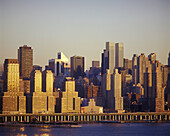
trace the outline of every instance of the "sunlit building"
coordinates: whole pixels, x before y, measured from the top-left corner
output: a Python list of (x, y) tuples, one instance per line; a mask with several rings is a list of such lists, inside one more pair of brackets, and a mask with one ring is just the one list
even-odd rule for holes
[(103, 113), (103, 107), (99, 106), (96, 106), (96, 103), (94, 99), (90, 99), (88, 106), (81, 107), (81, 113), (89, 113), (87, 114), (91, 113), (100, 114), (98, 113)]
[(122, 67), (123, 67), (123, 63), (124, 53), (124, 47), (123, 43), (116, 43), (115, 46), (115, 68)]
[(102, 75), (105, 74), (107, 69), (109, 69), (111, 74), (112, 74), (115, 67), (115, 58), (114, 54), (115, 56), (114, 50), (115, 52), (114, 47), (114, 42), (106, 42), (106, 50), (105, 48), (102, 54), (102, 58), (101, 71)]
[(65, 92), (64, 90), (62, 94), (61, 105), (61, 112), (64, 113), (80, 113), (80, 97), (78, 97), (78, 92), (75, 91), (75, 82), (74, 78), (70, 77), (66, 77), (65, 82)]
[(3, 105), (2, 113), (6, 114), (11, 113), (26, 113), (26, 97), (24, 96), (24, 92), (20, 92), (19, 87), (19, 64), (17, 59), (5, 59), (4, 66), (4, 81), (3, 86), (4, 84), (3, 90), (4, 88)]

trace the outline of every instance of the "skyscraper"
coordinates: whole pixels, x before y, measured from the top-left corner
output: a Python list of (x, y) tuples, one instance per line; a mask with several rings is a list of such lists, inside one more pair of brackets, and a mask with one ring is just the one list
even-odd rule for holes
[(114, 42), (106, 42), (106, 50), (105, 48), (102, 54), (102, 58), (101, 71), (102, 75), (106, 73), (106, 70), (109, 69), (111, 74), (112, 72), (113, 74), (113, 71), (115, 67), (115, 64), (114, 57), (115, 59), (114, 54)]
[(132, 60), (132, 80), (133, 84), (135, 84), (136, 86), (137, 82), (137, 59), (138, 55), (136, 54), (134, 54)]
[(66, 77), (65, 86), (65, 91), (63, 91), (62, 99), (61, 110), (62, 113), (80, 113), (80, 97), (78, 97), (78, 92), (75, 91), (75, 81), (74, 79), (70, 77)]
[(105, 74), (103, 74), (102, 79), (102, 84), (101, 82), (102, 88), (102, 95), (104, 99), (104, 102), (106, 102), (102, 105), (106, 108), (110, 109), (113, 107), (112, 104), (111, 100), (112, 102), (111, 89), (111, 74), (109, 69), (107, 69)]
[(123, 43), (116, 43), (115, 46), (115, 68), (122, 67), (123, 67), (123, 63), (124, 53), (124, 47)]
[(32, 73), (31, 79), (31, 83), (33, 87), (32, 105), (32, 113), (40, 113), (44, 112), (49, 113), (54, 113), (55, 109), (54, 111), (54, 105), (55, 107), (54, 103), (53, 88), (52, 83), (53, 85), (53, 74), (49, 71), (45, 71), (43, 77), (45, 82), (43, 84), (46, 84), (43, 87), (45, 87), (45, 92), (42, 92), (42, 78), (42, 74), (40, 70), (34, 70)]
[(30, 46), (29, 48), (27, 45), (23, 45), (25, 46), (19, 47), (18, 52), (19, 69), (20, 71), (20, 77), (26, 79), (30, 79), (30, 75), (33, 69), (33, 51)]
[(114, 73), (113, 74), (111, 80), (112, 78), (111, 83), (111, 92), (113, 100), (113, 108), (117, 111), (119, 112), (120, 110), (120, 112), (123, 111), (123, 98), (121, 94), (121, 74), (118, 73), (118, 69), (115, 69)]
[(142, 86), (144, 83), (144, 73), (146, 72), (146, 68), (147, 68), (150, 62), (148, 61), (148, 57), (144, 57), (146, 56), (142, 53), (139, 57), (138, 55), (137, 62), (137, 83), (140, 83)]
[(170, 51), (169, 53), (168, 64), (170, 67)]
[(164, 110), (164, 95), (165, 87), (163, 87), (162, 80), (162, 73), (159, 66), (158, 68), (157, 66), (156, 71), (153, 72), (153, 84), (152, 82), (153, 86), (153, 91), (155, 94), (155, 112), (163, 112)]
[(26, 97), (24, 96), (24, 92), (19, 92), (19, 64), (17, 59), (5, 59), (4, 66), (4, 87), (3, 106), (3, 113), (25, 113), (26, 111)]
[(148, 55), (149, 61), (152, 61), (150, 62), (155, 61), (156, 61), (156, 53), (152, 53)]
[(74, 56), (72, 57), (71, 58), (71, 76), (76, 78), (76, 79), (80, 76), (84, 76), (84, 60), (85, 62), (84, 57), (80, 56)]
[(49, 69), (52, 70), (52, 71), (56, 77), (60, 75), (64, 75), (68, 74), (70, 69), (70, 65), (68, 63), (69, 60), (68, 59), (62, 52), (58, 52), (57, 59), (50, 59), (49, 62)]

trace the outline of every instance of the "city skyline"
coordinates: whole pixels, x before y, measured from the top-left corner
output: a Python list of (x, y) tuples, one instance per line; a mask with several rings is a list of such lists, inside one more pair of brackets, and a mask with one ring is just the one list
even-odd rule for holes
[(139, 54), (143, 53), (147, 55), (152, 52), (157, 54), (157, 57), (160, 62), (166, 65), (168, 64), (167, 58), (169, 52), (170, 38), (170, 1), (166, 0), (161, 1), (161, 0), (138, 1), (130, 0), (128, 4), (125, 0), (118, 1), (95, 1), (91, 2), (87, 1), (54, 1), (48, 2), (44, 1), (38, 2), (40, 1), (21, 1), (17, 0), (13, 1), (5, 0), (1, 0), (0, 3), (1, 15), (3, 20), (0, 25), (2, 41), (0, 39), (1, 49), (0, 64), (2, 65), (5, 58), (17, 58), (17, 48), (22, 45), (31, 45), (34, 56), (34, 65), (40, 65), (43, 67), (48, 64), (48, 60), (56, 57), (57, 52), (63, 52), (69, 58), (74, 55), (83, 56), (86, 58), (85, 70), (90, 68), (92, 60), (100, 60), (101, 64), (101, 54), (106, 42), (123, 42), (125, 53), (124, 57), (130, 59), (132, 58), (133, 54)]

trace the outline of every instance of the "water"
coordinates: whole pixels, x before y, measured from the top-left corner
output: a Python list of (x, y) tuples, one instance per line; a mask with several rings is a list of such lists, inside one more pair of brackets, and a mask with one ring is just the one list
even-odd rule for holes
[(58, 136), (123, 136), (121, 135), (129, 136), (133, 136), (131, 135), (138, 136), (170, 136), (170, 123), (158, 123), (154, 124), (148, 123), (125, 123), (123, 124), (83, 124), (81, 128), (45, 128), (25, 127), (0, 127), (0, 136), (55, 136), (53, 135)]

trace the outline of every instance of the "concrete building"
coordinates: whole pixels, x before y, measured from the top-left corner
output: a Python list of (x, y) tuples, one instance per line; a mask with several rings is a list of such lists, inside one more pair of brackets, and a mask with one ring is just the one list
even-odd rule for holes
[(135, 84), (136, 86), (137, 82), (137, 61), (138, 55), (136, 54), (134, 54), (132, 60), (132, 80), (133, 84)]
[(151, 61), (156, 61), (156, 53), (152, 53), (148, 55), (149, 62), (150, 61), (153, 62)]
[(164, 110), (164, 94), (165, 88), (162, 83), (162, 73), (160, 69), (160, 67), (157, 67), (156, 71), (153, 72), (153, 82), (152, 80), (153, 88), (153, 94), (154, 92), (153, 97), (155, 94), (155, 112), (163, 112)]
[(75, 92), (75, 82), (74, 78), (70, 77), (66, 77), (65, 82), (65, 92), (64, 90), (62, 94), (61, 105), (61, 112), (64, 113), (80, 113), (80, 97), (78, 97), (78, 92)]
[(124, 53), (124, 47), (123, 43), (116, 43), (115, 46), (115, 68), (122, 67), (123, 67), (123, 63)]
[(69, 60), (68, 59), (62, 52), (58, 52), (57, 59), (50, 59), (49, 61), (49, 65), (48, 69), (51, 70), (52, 70), (52, 71), (56, 77), (58, 76), (62, 76), (67, 75), (65, 76), (69, 75), (70, 69), (70, 65), (68, 64)]
[(94, 99), (90, 99), (88, 106), (81, 107), (81, 113), (93, 113), (98, 114), (103, 113), (103, 107), (97, 106), (96, 107), (96, 103)]
[(169, 67), (170, 65), (170, 53), (169, 51), (168, 63)]
[(92, 67), (97, 67), (95, 68), (101, 67), (99, 65), (99, 61), (92, 61)]
[(101, 71), (102, 75), (105, 74), (107, 69), (109, 69), (111, 74), (112, 72), (113, 74), (113, 71), (115, 67), (115, 59), (114, 46), (114, 42), (106, 42), (106, 50), (105, 48), (102, 54), (102, 58)]
[(111, 82), (111, 93), (113, 100), (113, 108), (115, 111), (122, 112), (123, 110), (123, 98), (121, 94), (121, 74), (118, 73), (118, 69), (115, 69), (115, 70), (111, 78), (112, 79)]
[(25, 46), (19, 47), (18, 52), (19, 70), (20, 68), (20, 77), (24, 79), (30, 79), (30, 75), (33, 69), (33, 51), (30, 46), (29, 48), (27, 45), (23, 45)]
[(47, 101), (47, 112), (50, 113), (54, 113), (55, 111), (55, 97), (53, 95), (53, 86), (54, 78), (53, 74), (51, 70), (45, 70), (44, 72), (43, 70), (42, 78), (43, 76), (42, 80), (43, 86), (42, 91), (46, 93)]
[(137, 59), (137, 83), (140, 83), (142, 86), (144, 83), (144, 73), (146, 72), (146, 68), (147, 68), (149, 63), (151, 62), (148, 61), (148, 57), (144, 57), (146, 56), (142, 53)]
[(33, 65), (33, 70), (40, 70), (42, 73), (42, 67), (38, 65)]
[(84, 74), (84, 69), (85, 65), (84, 67), (85, 62), (85, 58), (81, 56), (75, 56), (71, 57), (71, 61), (70, 59), (71, 63), (71, 76), (77, 79), (80, 77), (78, 76), (82, 76), (83, 78)]
[(45, 91), (46, 92), (42, 92), (42, 74), (40, 70), (36, 70), (32, 72), (31, 86), (33, 86), (32, 104), (32, 113), (54, 113), (55, 109), (54, 108), (55, 105), (54, 100), (55, 99), (53, 95), (53, 85), (52, 87), (53, 81), (53, 74), (51, 72), (47, 71), (45, 71), (43, 76), (44, 80), (43, 80), (45, 85), (43, 86)]
[(123, 62), (123, 67), (125, 70), (125, 74), (131, 74), (132, 76), (132, 60), (126, 59), (124, 57)]
[(104, 108), (110, 109), (111, 107), (112, 109), (112, 102), (111, 87), (111, 74), (109, 69), (107, 69), (106, 73), (103, 75), (101, 84), (102, 86), (102, 95), (104, 99), (105, 103), (103, 104)]
[(3, 114), (22, 113), (26, 113), (26, 97), (24, 96), (24, 92), (20, 92), (19, 87), (19, 64), (17, 59), (5, 59), (4, 66), (4, 85), (3, 89), (4, 89), (3, 103), (3, 107), (2, 112)]

